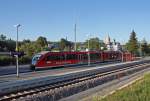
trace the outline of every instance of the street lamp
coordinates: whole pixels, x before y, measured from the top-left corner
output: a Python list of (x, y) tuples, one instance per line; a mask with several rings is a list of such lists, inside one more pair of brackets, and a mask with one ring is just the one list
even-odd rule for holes
[(142, 57), (142, 44), (141, 46), (142, 42), (142, 41), (139, 42), (140, 46), (140, 50), (139, 48), (140, 52), (140, 57)]
[[(18, 24), (14, 26), (18, 29), (15, 30), (17, 30), (17, 34), (16, 45), (16, 52), (20, 51), (18, 49), (18, 30), (21, 25), (19, 24)], [(16, 55), (16, 65), (17, 73), (17, 77), (19, 77), (19, 72), (18, 59), (18, 55)]]

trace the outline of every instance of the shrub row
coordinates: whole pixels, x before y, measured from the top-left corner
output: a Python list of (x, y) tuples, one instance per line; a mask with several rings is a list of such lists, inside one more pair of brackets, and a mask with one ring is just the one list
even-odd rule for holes
[[(13, 65), (17, 64), (16, 63), (16, 58), (15, 57), (5, 56), (0, 56), (0, 66)], [(19, 64), (30, 64), (31, 62), (31, 57), (27, 56), (25, 56), (20, 58), (19, 59)]]

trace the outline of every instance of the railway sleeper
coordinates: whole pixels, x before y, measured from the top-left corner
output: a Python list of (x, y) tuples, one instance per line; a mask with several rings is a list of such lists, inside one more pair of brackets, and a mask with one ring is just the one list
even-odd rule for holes
[[(118, 74), (114, 74), (114, 75), (107, 76), (102, 78), (94, 79), (82, 82), (81, 82), (74, 84), (66, 86), (65, 87), (63, 90), (62, 88), (58, 90), (59, 89), (54, 89), (53, 97), (51, 98), (49, 94), (47, 95), (48, 94), (44, 95), (44, 96), (42, 94), (43, 98), (45, 96), (46, 97), (43, 99), (53, 101), (61, 99), (61, 98), (69, 96), (75, 94), (79, 92), (84, 91), (90, 88), (92, 88), (96, 86), (107, 82), (111, 80), (113, 80), (117, 78), (118, 78)], [(121, 78), (122, 77), (133, 73), (142, 69), (140, 68), (135, 68), (137, 69), (130, 70), (125, 72), (125, 73), (123, 72), (119, 73), (119, 77)], [(144, 69), (148, 67), (149, 66), (145, 66), (147, 67), (141, 68)], [(34, 99), (37, 100), (39, 100), (39, 96), (38, 99)], [(67, 88), (67, 90), (64, 89)], [(35, 98), (37, 97), (33, 97)]]
[[(86, 81), (86, 85), (85, 83), (84, 85), (85, 81), (83, 83), (82, 81), (82, 85), (80, 81), (78, 84), (75, 84), (79, 86), (76, 86), (74, 84), (68, 87), (68, 86), (65, 87), (68, 88), (67, 91), (68, 93), (69, 91), (69, 94), (66, 94), (66, 96), (68, 96), (72, 94), (73, 93), (76, 93), (81, 91), (79, 90), (83, 91), (89, 88), (92, 88), (100, 84), (102, 84), (111, 80), (116, 79), (115, 77), (119, 77), (116, 75), (111, 76), (113, 75), (109, 76), (104, 77), (106, 76), (103, 77), (100, 77), (100, 79), (101, 80), (97, 79), (92, 80), (92, 78), (90, 82), (90, 79), (87, 83)], [(147, 68), (147, 66), (145, 66), (145, 67), (132, 70), (133, 71), (129, 71), (125, 73), (121, 74), (121, 77), (127, 75), (128, 75), (135, 72), (145, 68)], [(89, 75), (87, 76), (99, 73), (96, 71), (92, 71), (94, 72), (90, 74), (90, 71), (89, 73), (88, 71), (89, 74), (86, 74), (85, 78), (87, 75)], [(84, 74), (80, 74), (82, 75), (75, 75), (78, 77), (72, 77), (72, 80), (74, 78), (78, 78)], [(74, 89), (72, 88), (74, 86), (76, 87)], [(64, 90), (65, 89), (62, 89), (58, 91)], [(102, 82), (98, 82), (98, 80), (101, 81)], [(53, 98), (54, 99), (55, 99), (54, 95)], [(37, 96), (37, 95), (38, 94), (34, 95)], [(146, 62), (147, 63), (150, 61)], [(70, 93), (71, 92), (72, 90), (72, 93)], [(58, 99), (57, 96), (56, 98)], [(63, 96), (65, 96), (64, 94)], [(30, 98), (29, 96), (28, 98)], [(78, 89), (75, 89), (76, 88)]]

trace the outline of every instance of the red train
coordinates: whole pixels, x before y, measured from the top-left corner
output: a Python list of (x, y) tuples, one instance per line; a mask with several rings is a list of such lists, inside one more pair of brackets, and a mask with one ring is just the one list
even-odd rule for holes
[(133, 58), (131, 53), (116, 51), (101, 51), (97, 52), (93, 51), (87, 52), (54, 52), (45, 51), (41, 52), (37, 54), (36, 53), (32, 59), (31, 69), (41, 69), (54, 67), (65, 66), (77, 65), (84, 64), (88, 64), (89, 60), (90, 62), (91, 63), (96, 63), (112, 61), (131, 61), (132, 59)]

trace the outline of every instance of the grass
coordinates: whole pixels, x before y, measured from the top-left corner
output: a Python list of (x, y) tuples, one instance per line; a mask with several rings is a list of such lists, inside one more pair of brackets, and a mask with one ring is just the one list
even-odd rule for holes
[(110, 95), (106, 97), (101, 99), (101, 98), (97, 96), (94, 98), (93, 97), (93, 101), (150, 101), (150, 72), (149, 74), (145, 74), (143, 79), (138, 81), (131, 85), (127, 87), (122, 89), (123, 90), (119, 90), (111, 95)]

